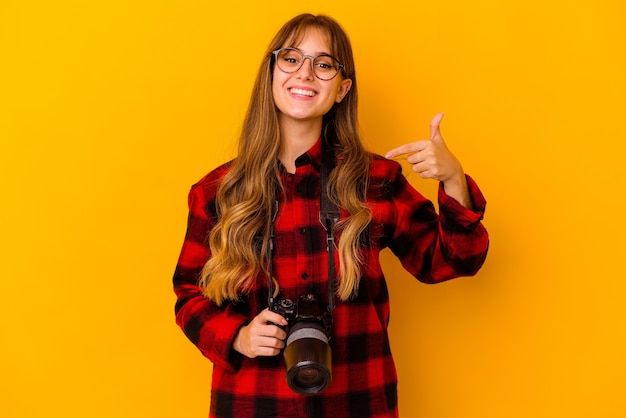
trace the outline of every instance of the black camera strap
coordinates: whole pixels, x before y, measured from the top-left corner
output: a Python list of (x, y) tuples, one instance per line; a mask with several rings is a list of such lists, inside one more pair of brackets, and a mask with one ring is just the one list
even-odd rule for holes
[(340, 219), (340, 211), (337, 205), (330, 200), (328, 193), (328, 179), (332, 170), (336, 165), (336, 157), (334, 148), (328, 139), (322, 142), (322, 149), (320, 171), (320, 221), (326, 232), (326, 237), (328, 257), (328, 290), (329, 296), (328, 311), (331, 312), (334, 308), (334, 303), (335, 259), (334, 255), (335, 251), (335, 244), (333, 230), (335, 225)]
[(269, 255), (268, 278), (268, 307), (272, 307), (274, 304), (273, 276), (273, 259), (274, 253), (275, 231), (275, 222), (278, 212), (278, 199), (276, 199), (274, 203), (274, 212), (272, 215), (272, 219), (270, 223)]
[[(328, 179), (332, 171), (336, 165), (336, 157), (333, 145), (328, 140), (322, 139), (322, 148), (320, 170), (320, 210), (319, 219), (326, 232), (326, 237), (328, 257), (328, 294), (329, 298), (328, 307), (328, 311), (333, 312), (335, 295), (334, 289), (335, 275), (335, 243), (333, 231), (335, 225), (340, 219), (340, 211), (337, 205), (332, 202), (328, 195)], [(268, 306), (273, 306), (274, 301), (273, 278), (273, 263), (275, 232), (274, 224), (278, 213), (278, 200), (275, 200), (274, 210), (270, 227), (270, 234), (269, 251), (270, 253), (268, 271), (269, 276), (268, 283)]]

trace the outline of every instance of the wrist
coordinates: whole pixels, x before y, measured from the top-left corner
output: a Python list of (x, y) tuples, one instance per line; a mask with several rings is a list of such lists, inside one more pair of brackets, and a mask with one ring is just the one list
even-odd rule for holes
[(244, 330), (246, 326), (245, 325), (240, 328), (239, 329), (234, 338), (232, 344), (232, 349), (237, 352), (241, 354), (246, 355), (244, 351), (244, 349), (242, 345), (242, 335), (241, 335)]
[(442, 182), (443, 189), (446, 194), (451, 197), (458, 201), (461, 205), (473, 211), (473, 207), (465, 175), (462, 171), (460, 174)]

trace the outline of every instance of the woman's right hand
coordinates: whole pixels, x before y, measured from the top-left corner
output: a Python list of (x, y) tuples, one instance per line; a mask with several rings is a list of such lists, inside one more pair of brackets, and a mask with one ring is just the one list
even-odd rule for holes
[(266, 309), (259, 314), (247, 325), (242, 327), (235, 338), (233, 344), (233, 349), (249, 358), (254, 358), (258, 356), (274, 356), (280, 353), (285, 344), (286, 332), (278, 326), (286, 326), (287, 322), (284, 316)]

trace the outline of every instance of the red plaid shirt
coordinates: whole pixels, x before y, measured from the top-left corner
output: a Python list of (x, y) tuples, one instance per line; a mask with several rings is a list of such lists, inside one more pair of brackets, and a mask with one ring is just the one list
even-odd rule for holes
[[(256, 288), (240, 302), (217, 307), (203, 296), (197, 284), (200, 271), (210, 255), (206, 237), (215, 222), (215, 196), (218, 185), (229, 168), (229, 163), (217, 168), (192, 187), (189, 196), (189, 215), (187, 232), (174, 277), (174, 289), (177, 295), (176, 320), (187, 336), (214, 365), (210, 417), (252, 418), (257, 417), (351, 417), (397, 417), (397, 376), (388, 341), (389, 302), (387, 287), (379, 260), (379, 252), (388, 246), (407, 270), (423, 283), (435, 283), (461, 276), (474, 275), (484, 262), (488, 245), (488, 235), (481, 222), (486, 202), (472, 178), (467, 178), (474, 209), (470, 211), (439, 189), (440, 215), (435, 212), (433, 204), (409, 185), (397, 163), (375, 155), (370, 168), (371, 181), (367, 193), (367, 201), (373, 215), (368, 234), (369, 241), (363, 245), (364, 263), (358, 295), (350, 301), (337, 300), (333, 316), (333, 335), (330, 341), (332, 352), (332, 383), (322, 394), (311, 396), (298, 395), (287, 386), (282, 355), (249, 359), (234, 351), (232, 343), (239, 329), (267, 306), (267, 277), (260, 277)], [(327, 256), (325, 234), (319, 220), (319, 172), (321, 140), (314, 147), (296, 160), (296, 174), (282, 174), (286, 193), (281, 198), (276, 225), (276, 245), (274, 257), (274, 273), (280, 285), (280, 298), (296, 299), (305, 292), (313, 292), (327, 300)]]

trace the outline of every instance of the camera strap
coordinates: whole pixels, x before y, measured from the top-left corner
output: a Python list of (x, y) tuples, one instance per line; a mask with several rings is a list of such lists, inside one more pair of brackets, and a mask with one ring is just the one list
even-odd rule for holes
[[(328, 309), (329, 313), (333, 311), (335, 294), (334, 290), (335, 274), (335, 244), (333, 230), (334, 226), (340, 219), (340, 211), (337, 205), (332, 202), (328, 195), (328, 177), (336, 165), (336, 157), (333, 145), (327, 140), (323, 138), (320, 169), (320, 211), (319, 218), (322, 225), (326, 232), (326, 238), (328, 257), (328, 296), (329, 296)], [(269, 251), (270, 253), (268, 271), (269, 276), (268, 283), (268, 306), (273, 306), (274, 299), (273, 280), (273, 263), (275, 232), (274, 226), (278, 211), (278, 200), (275, 200), (274, 211), (270, 225), (270, 234)]]
[(326, 238), (328, 257), (328, 290), (329, 296), (328, 311), (331, 313), (334, 307), (335, 255), (335, 244), (333, 230), (335, 225), (340, 219), (340, 211), (337, 205), (330, 200), (328, 193), (328, 179), (332, 170), (336, 165), (336, 156), (334, 148), (328, 139), (322, 142), (322, 149), (320, 171), (320, 222), (326, 231)]

